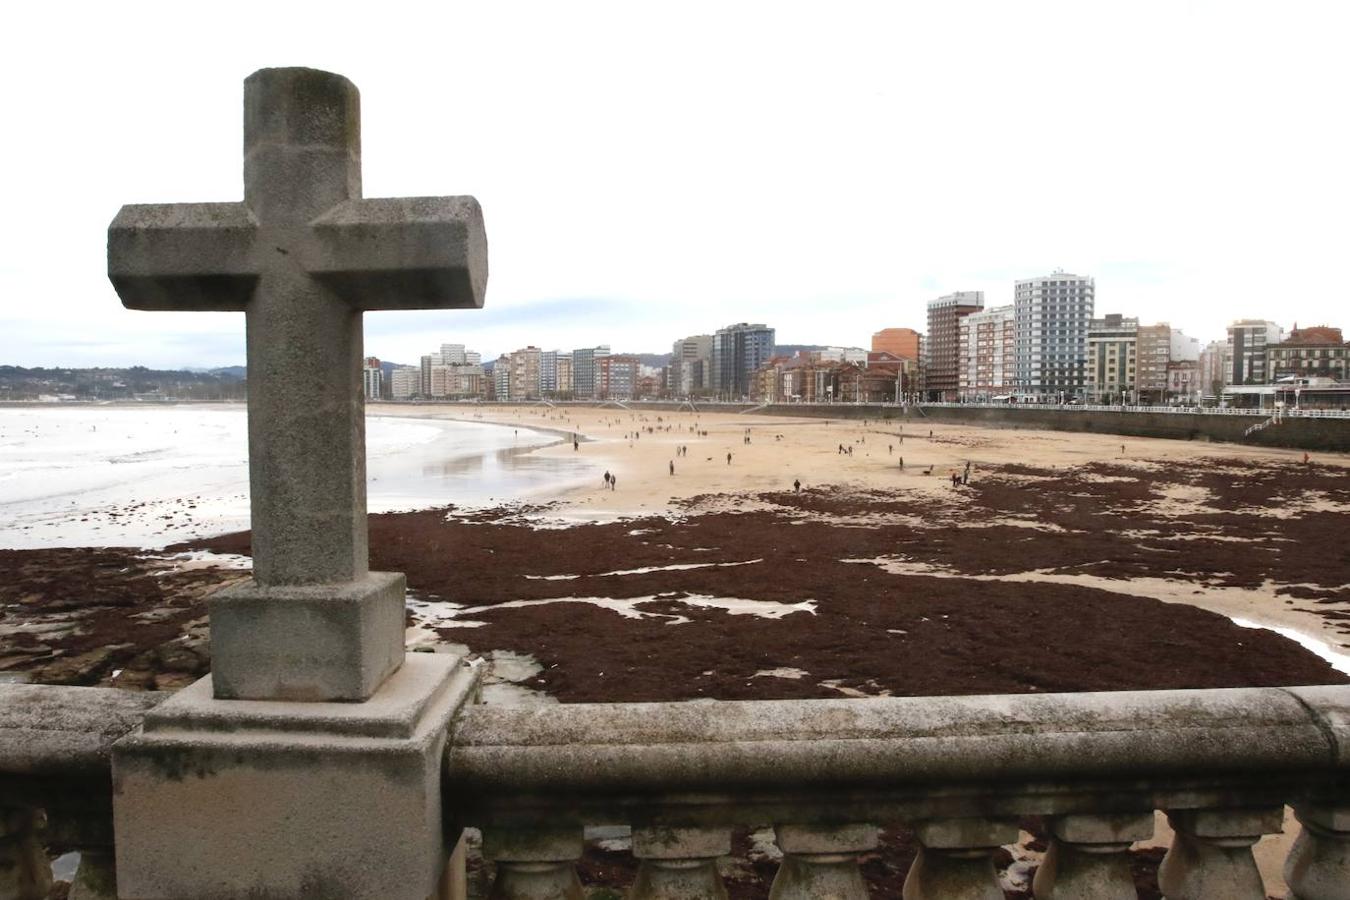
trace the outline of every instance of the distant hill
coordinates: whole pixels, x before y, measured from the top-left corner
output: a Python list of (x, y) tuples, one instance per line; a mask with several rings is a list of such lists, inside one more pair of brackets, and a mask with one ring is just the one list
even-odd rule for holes
[(638, 357), (640, 364), (651, 367), (660, 368), (668, 365), (672, 358), (672, 354), (668, 352), (666, 353), (638, 353), (624, 354)]
[(126, 400), (245, 400), (244, 367), (230, 367), (213, 371), (156, 370), (138, 366), (126, 368), (60, 368), (0, 366), (0, 401), (13, 400), (20, 401), (50, 398), (93, 401)]

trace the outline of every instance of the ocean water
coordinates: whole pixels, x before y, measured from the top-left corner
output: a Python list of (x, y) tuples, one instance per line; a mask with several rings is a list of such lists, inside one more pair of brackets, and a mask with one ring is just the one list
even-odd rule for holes
[[(53, 406), (0, 408), (0, 547), (111, 546), (159, 547), (175, 542), (249, 527), (246, 415), (242, 406), (173, 406), (117, 407)], [(556, 436), (532, 430), (470, 422), (374, 416), (367, 418), (368, 508), (372, 513), (447, 505), (480, 506), (526, 499), (598, 478), (585, 458), (543, 458), (528, 451), (558, 441)]]

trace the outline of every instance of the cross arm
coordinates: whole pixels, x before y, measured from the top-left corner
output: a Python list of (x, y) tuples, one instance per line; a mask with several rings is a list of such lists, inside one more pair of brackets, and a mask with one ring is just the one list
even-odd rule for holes
[(305, 269), (357, 307), (366, 310), (445, 308), (482, 308), (488, 273), (486, 237), (481, 209), (474, 197), (428, 197), (388, 199), (362, 199), (343, 202), (311, 223), (311, 240), (306, 243)]
[(125, 307), (146, 310), (243, 310), (253, 293), (258, 277), (252, 254), (258, 222), (243, 203), (126, 205), (119, 211), (108, 230), (108, 276)]

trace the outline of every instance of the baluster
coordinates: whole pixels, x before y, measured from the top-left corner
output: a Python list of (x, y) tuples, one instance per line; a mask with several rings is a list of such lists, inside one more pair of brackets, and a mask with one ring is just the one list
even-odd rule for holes
[(0, 900), (45, 900), (52, 883), (50, 862), (38, 835), (46, 826), (46, 815), (41, 809), (0, 809)]
[(578, 828), (538, 829), (484, 830), (484, 857), (496, 863), (497, 870), (489, 900), (582, 900), (582, 890), (576, 871), (576, 862), (583, 851), (583, 831)]
[(730, 830), (725, 828), (659, 827), (634, 827), (632, 834), (632, 850), (634, 857), (641, 861), (636, 880), (630, 894), (630, 900), (724, 900), (728, 896), (716, 866), (716, 858), (730, 854)]
[(1126, 852), (1134, 842), (1149, 839), (1154, 832), (1154, 815), (1150, 811), (1142, 813), (1067, 815), (1048, 820), (1051, 837), (1049, 850), (1034, 879), (1034, 896), (1039, 900), (1134, 900), (1137, 895)]
[(1350, 900), (1350, 805), (1331, 806), (1300, 805), (1294, 810), (1302, 828), (1286, 861), (1283, 873), (1295, 900)]
[(1013, 820), (986, 818), (926, 820), (916, 824), (915, 829), (921, 848), (906, 878), (903, 890), (905, 900), (1003, 900), (1004, 894), (999, 884), (993, 861), (993, 853), (997, 848), (1016, 842), (1018, 830)]
[(776, 842), (785, 855), (770, 891), (770, 900), (866, 900), (868, 894), (858, 861), (859, 854), (875, 849), (878, 843), (878, 829), (871, 825), (856, 824), (833, 827), (801, 824), (775, 826)]
[(1266, 894), (1251, 848), (1262, 835), (1282, 832), (1283, 808), (1275, 807), (1258, 809), (1177, 810), (1167, 813), (1175, 836), (1159, 870), (1158, 881), (1163, 894), (1170, 900), (1200, 900), (1222, 896), (1226, 900), (1264, 900)]

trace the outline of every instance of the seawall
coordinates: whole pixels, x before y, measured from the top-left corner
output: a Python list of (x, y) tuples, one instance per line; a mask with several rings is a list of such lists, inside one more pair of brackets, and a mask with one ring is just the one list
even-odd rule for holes
[(1219, 441), (1249, 445), (1350, 453), (1350, 418), (1287, 416), (1280, 421), (1246, 435), (1248, 429), (1269, 419), (1267, 414), (1215, 414), (1172, 412), (1020, 409), (1015, 407), (975, 405), (947, 407), (913, 406), (902, 409), (893, 406), (840, 404), (827, 406), (775, 405), (758, 410), (764, 414), (841, 418), (894, 419), (908, 423), (925, 421), (988, 427), (1035, 429), (1185, 440)]

